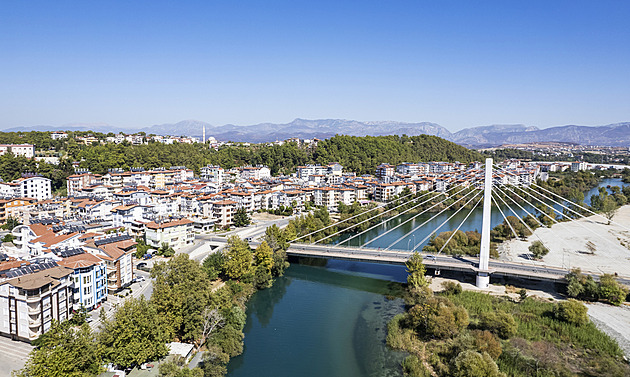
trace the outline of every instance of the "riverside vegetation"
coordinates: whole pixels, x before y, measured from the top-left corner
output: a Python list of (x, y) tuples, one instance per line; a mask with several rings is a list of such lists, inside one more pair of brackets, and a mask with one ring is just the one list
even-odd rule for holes
[(149, 300), (131, 298), (122, 303), (111, 319), (106, 319), (101, 311), (102, 324), (98, 333), (92, 332), (82, 316), (62, 323), (55, 323), (51, 329), (36, 341), (37, 348), (33, 350), (24, 368), (13, 375), (22, 377), (56, 376), (96, 376), (101, 372), (104, 364), (110, 363), (120, 368), (129, 368), (160, 359), (168, 354), (167, 343), (171, 341), (180, 341), (194, 344), (196, 350), (203, 353), (202, 366), (190, 370), (179, 359), (163, 363), (159, 366), (160, 377), (213, 377), (225, 375), (228, 359), (242, 353), (246, 303), (255, 291), (271, 287), (274, 278), (283, 274), (288, 265), (286, 254), (288, 242), (286, 233), (275, 225), (266, 229), (264, 240), (255, 250), (251, 250), (248, 243), (235, 236), (229, 237), (227, 251), (213, 254), (201, 265), (184, 254), (178, 254), (168, 261), (156, 264), (150, 272), (155, 284), (152, 296)]
[(615, 341), (597, 329), (586, 315), (586, 307), (580, 302), (573, 300), (555, 303), (522, 294), (520, 300), (461, 290), (461, 285), (451, 282), (445, 283), (444, 292), (434, 293), (428, 288), (421, 257), (416, 253), (407, 264), (408, 276), (407, 311), (393, 318), (388, 325), (387, 344), (392, 348), (406, 351), (410, 354), (401, 365), (406, 376), (470, 376), (474, 377), (513, 376), (626, 376), (630, 374), (630, 368), (624, 360), (622, 352)]

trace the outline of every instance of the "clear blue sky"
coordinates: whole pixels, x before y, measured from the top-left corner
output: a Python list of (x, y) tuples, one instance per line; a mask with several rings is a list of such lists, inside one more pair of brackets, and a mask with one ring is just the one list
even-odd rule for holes
[(194, 118), (217, 125), (228, 123), (243, 125), (264, 122), (288, 122), (295, 118), (341, 118), (361, 120), (432, 121), (454, 131), (465, 127), (503, 123), (520, 123), (543, 127), (567, 124), (597, 125), (630, 120), (630, 1), (270, 1), (5, 1), (0, 4), (0, 128), (45, 124), (104, 123), (122, 127), (145, 126)]

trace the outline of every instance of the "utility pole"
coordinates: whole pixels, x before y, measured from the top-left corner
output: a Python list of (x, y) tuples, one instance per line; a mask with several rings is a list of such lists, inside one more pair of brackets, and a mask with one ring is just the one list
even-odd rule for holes
[(492, 158), (486, 158), (484, 188), (484, 197), (481, 241), (478, 271), (476, 281), (477, 287), (481, 289), (487, 289), (489, 285), (489, 280), (490, 280), (488, 267), (489, 263), (490, 245), (491, 205), (492, 183)]

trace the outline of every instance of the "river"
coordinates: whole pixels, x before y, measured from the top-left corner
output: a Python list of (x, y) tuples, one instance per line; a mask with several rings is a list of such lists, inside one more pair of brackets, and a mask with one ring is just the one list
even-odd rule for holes
[[(346, 377), (373, 376), (402, 376), (400, 363), (406, 354), (390, 350), (385, 346), (386, 324), (394, 315), (403, 311), (405, 303), (400, 299), (387, 299), (388, 295), (394, 294), (401, 289), (399, 283), (406, 281), (405, 267), (330, 260), (322, 261), (315, 265), (292, 264), (284, 276), (276, 280), (272, 288), (257, 292), (248, 303), (244, 353), (232, 359), (228, 366), (228, 375), (233, 377), (266, 376), (342, 376)], [(412, 221), (370, 244), (374, 247), (385, 247), (431, 216), (426, 216)], [(396, 244), (396, 248), (405, 250), (431, 233), (423, 227)], [(481, 210), (479, 206), (461, 229), (472, 230), (480, 228)], [(462, 211), (438, 231), (454, 230), (463, 219), (466, 211)], [(388, 228), (381, 227), (354, 240), (354, 245), (373, 239)], [(433, 229), (449, 217), (449, 213), (445, 213), (426, 225), (427, 229)], [(604, 179), (598, 187), (622, 185), (619, 179)], [(499, 212), (494, 209), (492, 217), (492, 227), (503, 221)], [(594, 188), (585, 194), (585, 202), (590, 203), (590, 196), (597, 193), (598, 188)], [(388, 223), (388, 227), (404, 221), (395, 219)], [(528, 206), (523, 206), (527, 211), (532, 209)], [(520, 217), (525, 212), (518, 210)]]

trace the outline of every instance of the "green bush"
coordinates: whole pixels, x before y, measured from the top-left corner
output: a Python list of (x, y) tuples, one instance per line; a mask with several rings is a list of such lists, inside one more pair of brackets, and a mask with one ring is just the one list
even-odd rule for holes
[(587, 314), (587, 309), (585, 305), (578, 301), (573, 299), (569, 299), (569, 300), (559, 303), (554, 306), (554, 314), (557, 318), (566, 322), (580, 326), (587, 324), (589, 321)]
[(431, 374), (417, 357), (413, 355), (406, 358), (402, 363), (403, 371), (405, 376), (416, 377), (430, 377)]
[(497, 311), (495, 312), (486, 312), (481, 314), (479, 323), (480, 327), (493, 333), (504, 339), (506, 339), (516, 334), (517, 330), (517, 325), (512, 315), (503, 311)]
[(445, 293), (450, 294), (460, 294), (463, 290), (461, 284), (451, 281), (446, 281), (442, 283), (442, 287), (444, 288)]
[(471, 350), (461, 352), (455, 359), (454, 358), (451, 375), (455, 377), (496, 377), (505, 376), (505, 373), (500, 372), (497, 365), (487, 352), (481, 353)]
[(540, 259), (549, 253), (549, 249), (546, 248), (541, 241), (534, 241), (529, 247), (528, 249), (532, 254), (535, 259)]

